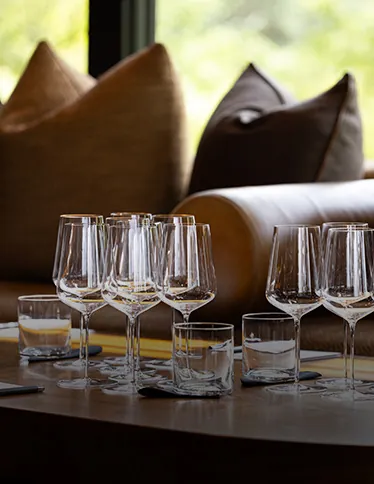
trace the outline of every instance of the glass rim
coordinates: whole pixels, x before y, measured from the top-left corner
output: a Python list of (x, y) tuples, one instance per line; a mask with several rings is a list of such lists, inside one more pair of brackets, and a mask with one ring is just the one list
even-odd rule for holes
[(195, 218), (196, 217), (192, 214), (180, 213), (172, 213), (168, 214), (162, 213), (153, 214), (153, 217), (157, 217), (172, 218), (177, 217), (175, 218), (181, 217), (191, 217)]
[[(182, 322), (173, 324), (173, 329), (180, 329), (193, 330), (195, 329), (201, 331), (209, 331), (216, 330), (214, 331), (234, 330), (234, 325), (230, 323), (208, 322), (196, 322), (186, 323)], [(214, 328), (208, 326), (208, 325), (215, 326)]]
[[(170, 222), (172, 223), (167, 222), (169, 223), (163, 223), (164, 227), (169, 226), (174, 226), (174, 227), (178, 226), (195, 227), (199, 227), (203, 228), (204, 227), (209, 227), (210, 229), (210, 224), (208, 223), (190, 223), (186, 222), (174, 223)], [(157, 223), (156, 221), (155, 223)]]
[(60, 298), (56, 295), (50, 294), (51, 295), (45, 294), (34, 294), (32, 295), (24, 295), (17, 297), (18, 301), (40, 302), (57, 302), (55, 301), (61, 302)]
[(104, 219), (103, 215), (97, 214), (62, 214), (61, 213), (60, 218), (102, 218)]
[(281, 319), (291, 320), (295, 319), (290, 315), (286, 313), (278, 312), (260, 312), (258, 313), (247, 313), (242, 315), (242, 322), (244, 322), (244, 320), (251, 320), (260, 319), (263, 321), (273, 321)]
[(278, 224), (274, 225), (274, 228), (284, 228), (288, 227), (293, 228), (316, 228), (320, 229), (320, 225), (316, 224), (308, 224), (304, 223), (306, 224)]
[(148, 212), (111, 212), (109, 216), (105, 218), (118, 217), (122, 217), (141, 216), (146, 216), (150, 218), (154, 217), (153, 216), (153, 214)]
[(329, 229), (329, 233), (330, 231), (335, 232), (348, 232), (346, 233), (353, 232), (360, 232), (358, 231), (367, 232), (374, 231), (374, 228), (362, 226), (346, 226), (344, 227), (332, 227)]
[(343, 225), (349, 226), (353, 226), (357, 225), (358, 226), (363, 226), (368, 225), (368, 222), (358, 222), (360, 221), (354, 222), (347, 222), (344, 221), (340, 222), (323, 222), (322, 225), (329, 226), (329, 225), (333, 227), (335, 226), (333, 225), (340, 226), (345, 226)]

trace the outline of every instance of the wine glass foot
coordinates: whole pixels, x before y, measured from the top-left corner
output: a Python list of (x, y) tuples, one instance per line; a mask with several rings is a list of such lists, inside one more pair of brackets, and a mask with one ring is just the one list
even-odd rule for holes
[[(132, 372), (130, 371), (127, 372), (119, 371), (115, 374), (113, 374), (109, 376), (109, 380), (110, 380), (119, 384), (129, 384), (130, 381), (131, 383), (132, 377)], [(150, 370), (148, 371), (142, 371), (138, 372), (137, 379), (142, 380), (149, 380), (153, 377), (154, 381), (164, 378), (160, 375), (156, 375), (156, 371), (154, 370)]]
[[(350, 384), (350, 380), (343, 377), (339, 378), (322, 378), (317, 381), (318, 385), (323, 385), (326, 389), (337, 390), (344, 390), (349, 388)], [(355, 386), (364, 386), (373, 385), (374, 387), (374, 382), (371, 381), (355, 379)]]
[(151, 360), (146, 363), (145, 362), (145, 367), (149, 368), (160, 369), (160, 370), (171, 369), (172, 367), (172, 359), (166, 360), (158, 360), (154, 359), (156, 360)]
[(107, 357), (103, 359), (104, 363), (105, 363), (112, 366), (122, 366), (122, 367), (128, 364), (128, 358), (125, 356), (121, 356), (123, 357)]
[[(85, 361), (83, 360), (76, 360), (72, 361), (60, 361), (56, 362), (53, 364), (54, 368), (61, 370), (77, 371), (81, 371), (84, 370), (85, 366)], [(89, 360), (88, 365), (89, 369), (100, 369), (105, 368), (106, 364), (102, 361), (98, 360), (98, 361)]]
[(99, 370), (101, 374), (105, 375), (109, 375), (109, 377), (112, 377), (120, 375), (130, 375), (131, 371), (131, 369), (129, 368), (125, 370), (122, 366), (122, 368), (118, 366), (112, 365), (106, 365), (106, 366), (100, 369)]
[(79, 390), (102, 388), (113, 386), (113, 382), (106, 380), (102, 380), (90, 378), (75, 378), (77, 379), (65, 380), (59, 380), (56, 385), (61, 388)]
[(365, 389), (365, 393), (358, 391), (357, 389), (353, 390), (349, 389), (346, 389), (341, 391), (337, 391), (325, 392), (322, 397), (334, 400), (351, 402), (354, 401), (365, 401), (374, 400), (374, 394), (368, 393)]
[(117, 384), (113, 386), (105, 388), (100, 389), (104, 394), (111, 395), (122, 395), (124, 396), (129, 395), (133, 395), (138, 394), (137, 388), (135, 384), (132, 382), (128, 382), (127, 384), (123, 383), (121, 384)]
[(266, 390), (273, 393), (293, 395), (307, 395), (320, 394), (326, 391), (326, 388), (318, 384), (316, 385), (306, 385), (298, 383), (294, 383), (290, 384), (272, 385), (266, 388)]

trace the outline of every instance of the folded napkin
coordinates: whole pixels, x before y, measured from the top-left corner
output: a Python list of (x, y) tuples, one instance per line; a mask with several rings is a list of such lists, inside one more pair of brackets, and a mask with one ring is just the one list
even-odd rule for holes
[[(74, 359), (79, 357), (79, 349), (75, 349), (73, 350), (72, 350), (68, 353), (64, 355), (58, 356), (33, 356), (27, 357), (27, 359), (29, 363), (38, 362), (51, 361), (69, 359)], [(89, 356), (93, 356), (97, 355), (102, 352), (102, 347), (100, 346), (93, 345), (88, 347), (88, 352)]]
[[(243, 376), (241, 379), (242, 386), (248, 387), (261, 386), (288, 383), (292, 383), (293, 380), (291, 379), (277, 381), (275, 382), (263, 381), (256, 379), (251, 379), (250, 377)], [(300, 371), (299, 378), (301, 381), (306, 380), (312, 380), (318, 378), (322, 376), (320, 373), (311, 371)]]

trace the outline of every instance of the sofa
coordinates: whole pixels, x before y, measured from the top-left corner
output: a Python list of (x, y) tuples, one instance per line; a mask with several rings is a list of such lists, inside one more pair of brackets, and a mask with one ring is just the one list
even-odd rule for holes
[[(165, 47), (157, 45), (128, 58), (96, 80), (72, 71), (43, 41), (38, 46), (10, 99), (0, 110), (0, 154), (2, 187), (0, 193), (0, 209), (3, 225), (0, 241), (0, 322), (14, 321), (17, 317), (17, 297), (21, 295), (55, 293), (51, 278), (59, 215), (63, 213), (100, 213), (106, 217), (113, 211), (181, 212), (195, 214), (197, 221), (211, 224), (214, 258), (218, 283), (218, 293), (213, 301), (191, 315), (191, 320), (224, 321), (235, 324), (237, 342), (240, 342), (241, 316), (247, 312), (273, 310), (264, 297), (273, 226), (284, 223), (322, 223), (326, 221), (366, 221), (374, 227), (374, 161), (365, 161), (363, 178), (353, 181), (326, 182), (317, 177), (312, 182), (265, 184), (258, 180), (256, 184), (226, 188), (201, 189), (189, 195), (188, 186), (193, 175), (192, 157), (186, 155), (185, 109), (180, 84)], [(302, 318), (302, 348), (333, 350), (342, 349), (342, 321), (320, 308)], [(172, 310), (161, 303), (141, 316), (142, 336), (171, 339)], [(268, 79), (252, 67), (239, 79), (239, 92), (262, 93), (266, 105), (285, 99)], [(90, 328), (124, 335), (125, 315), (108, 306), (93, 315)], [(374, 354), (374, 333), (371, 329), (373, 320), (369, 317), (358, 324), (356, 348), (359, 354)], [(350, 160), (345, 151), (352, 130), (347, 130), (338, 152), (323, 145), (327, 154), (317, 159), (343, 164)], [(357, 132), (356, 159), (362, 162), (360, 126), (356, 108), (346, 113), (341, 128), (352, 125)], [(225, 117), (225, 133), (235, 134), (231, 145), (234, 149), (238, 126), (236, 117)], [(341, 85), (355, 102), (352, 79), (347, 79)], [(263, 158), (257, 153), (253, 170), (266, 167)], [(235, 171), (236, 185), (240, 184), (242, 172), (240, 168)], [(223, 163), (221, 176), (233, 169)], [(261, 130), (264, 124), (258, 119), (255, 125)], [(246, 122), (239, 129), (244, 138)], [(251, 175), (251, 165), (247, 163), (246, 174)], [(298, 170), (303, 174), (303, 163), (298, 163)], [(275, 120), (281, 111), (275, 106)], [(298, 111), (291, 101), (289, 109)], [(246, 144), (242, 156), (250, 151)], [(74, 324), (78, 323), (78, 315), (74, 313)], [(252, 83), (243, 89), (243, 81)], [(203, 175), (211, 179), (210, 170)], [(327, 137), (320, 129), (317, 135)], [(310, 156), (314, 149), (305, 149)], [(312, 148), (316, 141), (309, 139)]]
[[(321, 224), (325, 221), (366, 221), (374, 227), (374, 179), (364, 179), (356, 181), (330, 183), (286, 184), (209, 190), (197, 193), (186, 198), (174, 207), (173, 213), (193, 213), (198, 222), (209, 223), (212, 231), (213, 253), (218, 285), (217, 296), (211, 303), (191, 314), (191, 320), (218, 321), (230, 322), (235, 325), (237, 341), (240, 341), (241, 317), (243, 313), (275, 310), (266, 300), (264, 293), (274, 224), (299, 223)], [(302, 318), (301, 331), (302, 348), (337, 351), (342, 349), (342, 322), (322, 307)], [(15, 321), (17, 298), (21, 294), (54, 293), (55, 288), (50, 280), (0, 280), (0, 322)], [(167, 306), (161, 303), (141, 316), (142, 335), (153, 338), (171, 338), (172, 310)], [(125, 327), (125, 316), (111, 307), (106, 307), (93, 315), (91, 329), (121, 334)], [(374, 355), (374, 319), (369, 317), (358, 323), (356, 347), (357, 354)]]

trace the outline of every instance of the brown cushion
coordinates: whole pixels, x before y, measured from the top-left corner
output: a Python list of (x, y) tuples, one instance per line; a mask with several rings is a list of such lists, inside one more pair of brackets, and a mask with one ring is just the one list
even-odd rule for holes
[(76, 71), (62, 60), (58, 56), (47, 42), (43, 41), (39, 43), (28, 63), (11, 96), (1, 112), (0, 121), (3, 129), (16, 130), (22, 129), (34, 122), (40, 122), (43, 117), (75, 101), (96, 84), (95, 79), (88, 75), (82, 74)]
[(252, 63), (220, 103), (207, 125), (199, 144), (189, 189), (189, 194), (207, 189), (239, 186), (322, 181), (337, 181), (361, 179), (363, 172), (362, 130), (354, 77), (347, 73), (334, 87), (322, 94), (304, 102), (296, 102), (272, 81), (259, 72)]
[[(57, 232), (58, 216), (63, 213), (100, 213), (107, 216), (112, 210), (159, 212), (169, 211), (184, 195), (186, 186), (185, 137), (185, 112), (179, 81), (167, 52), (162, 45), (156, 44), (121, 62), (100, 78), (90, 90), (72, 100), (72, 91), (69, 91), (69, 102), (61, 95), (56, 102), (58, 109), (48, 108), (48, 115), (27, 125), (19, 112), (24, 108), (16, 99), (26, 94), (20, 86), (11, 98), (14, 109), (8, 106), (8, 115), (0, 118), (0, 145), (1, 173), (0, 200), (3, 229), (0, 244), (0, 279), (25, 280), (50, 280)], [(46, 90), (44, 72), (40, 73), (38, 92)], [(19, 123), (13, 122), (19, 115), (23, 120)]]

